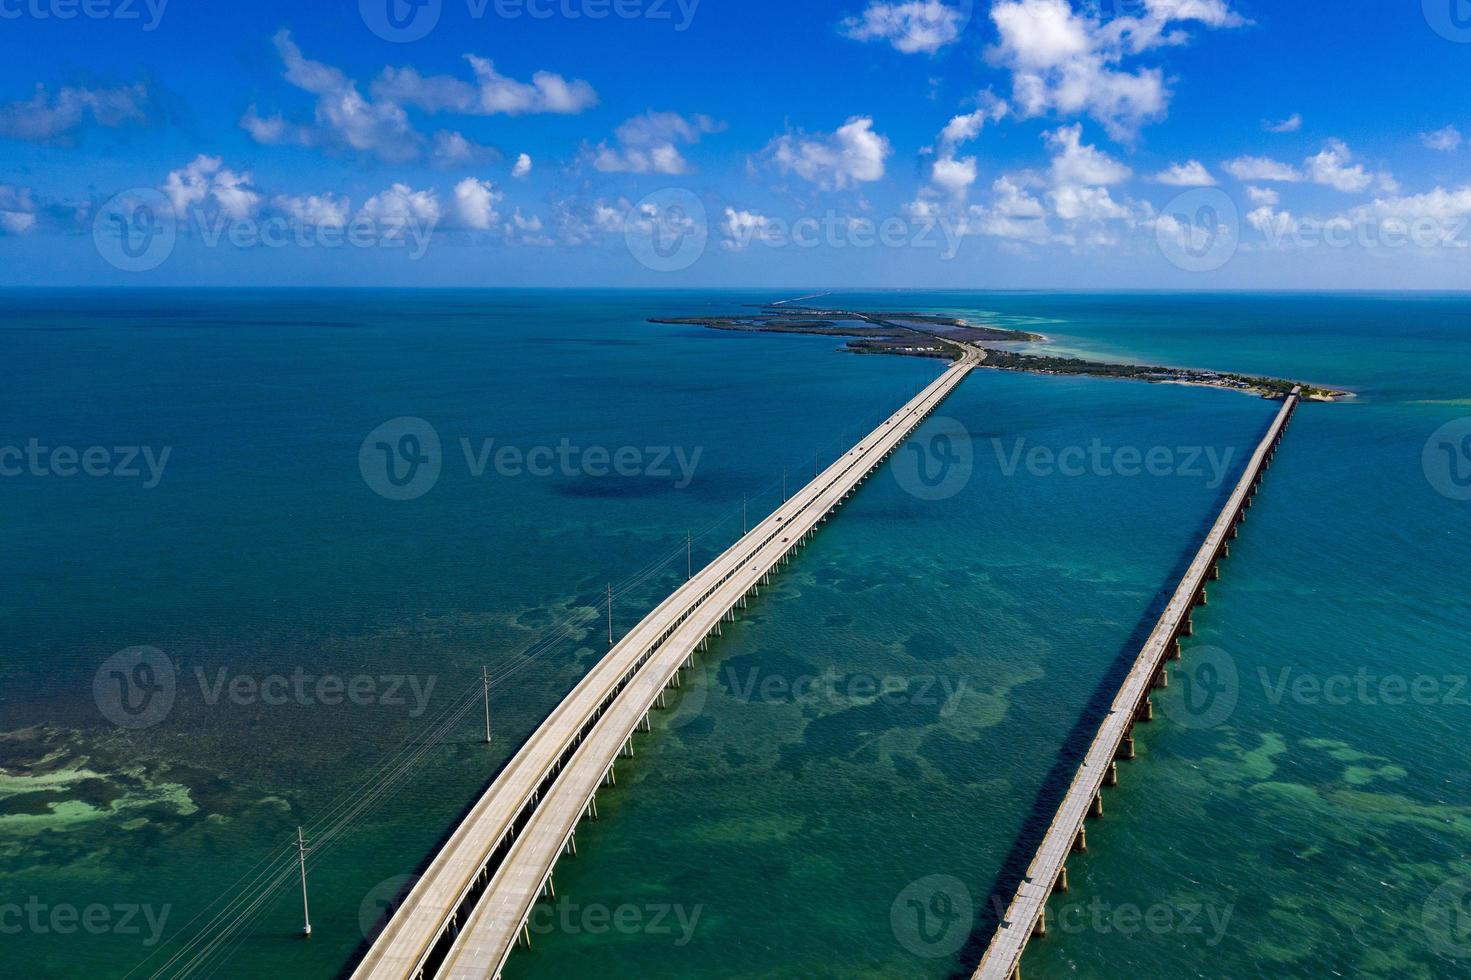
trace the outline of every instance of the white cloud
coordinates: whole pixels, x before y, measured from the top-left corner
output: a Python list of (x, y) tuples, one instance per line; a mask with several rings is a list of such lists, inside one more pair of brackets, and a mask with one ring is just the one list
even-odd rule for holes
[(885, 160), (893, 153), (889, 139), (873, 131), (873, 119), (855, 115), (834, 133), (809, 136), (802, 134), (787, 134), (773, 141), (766, 150), (781, 173), (793, 173), (825, 190), (839, 190), (882, 179), (885, 172)]
[(433, 190), (415, 191), (404, 183), (394, 183), (390, 188), (368, 199), (358, 213), (374, 222), (387, 225), (435, 225), (440, 220), (441, 211), (437, 196)]
[(445, 168), (464, 167), (484, 158), (497, 156), (496, 151), (469, 140), (457, 131), (442, 130), (435, 133), (430, 161), (434, 166)]
[(186, 167), (169, 173), (161, 189), (169, 198), (177, 214), (182, 217), (191, 207), (212, 198), (225, 216), (232, 220), (242, 220), (250, 217), (256, 212), (262, 196), (251, 187), (252, 179), (249, 173), (239, 173), (224, 167), (222, 159), (201, 154)]
[(314, 124), (310, 126), (290, 124), (279, 117), (263, 119), (252, 106), (240, 123), (258, 142), (339, 146), (374, 154), (387, 161), (400, 163), (418, 156), (421, 138), (411, 125), (403, 108), (390, 100), (368, 100), (359, 91), (356, 84), (339, 69), (305, 58), (287, 30), (275, 34), (274, 42), (285, 68), (285, 78), (289, 83), (317, 97), (314, 113)]
[(1171, 186), (1190, 187), (1215, 186), (1217, 181), (1200, 161), (1192, 160), (1182, 164), (1177, 163), (1150, 178), (1155, 182)]
[(675, 175), (688, 172), (689, 166), (676, 144), (696, 144), (703, 135), (718, 132), (725, 127), (709, 117), (701, 115), (685, 117), (673, 112), (650, 112), (625, 121), (615, 132), (618, 145), (614, 147), (604, 142), (587, 151), (595, 169), (601, 172), (653, 173)]
[(1048, 196), (1058, 217), (1065, 221), (1104, 221), (1128, 218), (1130, 211), (1114, 201), (1106, 187), (1091, 187), (1072, 185), (1062, 185), (1050, 191)]
[(1463, 140), (1463, 136), (1454, 125), (1448, 125), (1441, 129), (1431, 132), (1421, 133), (1419, 137), (1423, 145), (1430, 149), (1443, 152), (1452, 152), (1459, 148)]
[(1076, 124), (1045, 133), (1044, 137), (1053, 154), (1051, 172), (1054, 183), (1090, 186), (1119, 184), (1131, 177), (1131, 170), (1094, 146), (1081, 144), (1082, 125)]
[(941, 153), (945, 155), (952, 154), (957, 147), (978, 137), (987, 123), (1000, 121), (1009, 111), (1008, 104), (986, 93), (981, 96), (981, 106), (970, 114), (957, 115), (952, 118), (942, 131), (938, 141)]
[[(410, 121), (404, 106), (413, 106), (427, 113), (450, 112), (473, 115), (552, 113), (575, 114), (598, 102), (590, 84), (547, 72), (536, 72), (528, 84), (497, 74), (491, 62), (472, 55), (466, 56), (476, 77), (474, 83), (447, 76), (422, 77), (412, 68), (385, 68), (371, 87), (371, 98), (363, 95), (356, 82), (338, 68), (306, 58), (287, 30), (282, 29), (273, 38), (289, 83), (317, 97), (312, 123), (290, 123), (279, 115), (264, 116), (252, 105), (239, 124), (258, 142), (341, 148), (372, 154), (388, 162), (400, 163), (418, 158), (425, 140)], [(436, 139), (436, 151), (456, 149), (452, 133)]]
[(1245, 156), (1223, 163), (1225, 170), (1242, 182), (1282, 182), (1293, 183), (1309, 181), (1347, 193), (1360, 193), (1374, 186), (1387, 193), (1398, 193), (1398, 184), (1391, 174), (1385, 173), (1371, 174), (1360, 164), (1353, 162), (1353, 153), (1342, 140), (1330, 139), (1319, 153), (1306, 159), (1301, 169), (1267, 157)]
[(350, 200), (334, 196), (330, 194), (301, 196), (277, 195), (272, 202), (275, 207), (301, 225), (321, 227), (346, 227), (351, 209)]
[(968, 21), (968, 11), (937, 0), (908, 0), (899, 4), (872, 0), (861, 17), (847, 17), (840, 25), (841, 32), (851, 39), (866, 42), (879, 40), (888, 42), (899, 52), (932, 54), (961, 37)]
[(933, 166), (932, 183), (941, 190), (956, 197), (963, 197), (977, 178), (977, 160), (973, 156), (959, 159), (944, 157), (937, 160)]
[(465, 55), (475, 77), (473, 83), (449, 76), (422, 76), (412, 68), (385, 68), (371, 89), (378, 99), (402, 105), (412, 105), (428, 113), (449, 112), (470, 115), (578, 114), (598, 103), (598, 96), (590, 83), (579, 79), (567, 80), (561, 75), (545, 71), (534, 72), (530, 82), (521, 82), (498, 73), (492, 61), (473, 55)]
[(1306, 174), (1311, 181), (1347, 193), (1358, 193), (1368, 189), (1376, 179), (1359, 164), (1351, 164), (1352, 154), (1347, 145), (1339, 140), (1329, 140), (1321, 152), (1306, 161)]
[(724, 219), (721, 224), (721, 230), (724, 236), (723, 247), (729, 250), (742, 250), (754, 241), (772, 240), (774, 236), (773, 221), (769, 217), (754, 211), (726, 207), (724, 211)]
[(1284, 134), (1295, 133), (1301, 130), (1304, 118), (1299, 114), (1294, 114), (1289, 117), (1280, 121), (1264, 120), (1262, 124), (1264, 131), (1275, 134)]
[(146, 122), (148, 91), (141, 82), (133, 85), (108, 88), (62, 87), (52, 96), (43, 85), (36, 85), (32, 99), (0, 106), (0, 137), (40, 143), (70, 143), (88, 118), (98, 125), (111, 128)]
[(32, 189), (0, 184), (0, 232), (9, 235), (23, 235), (35, 229), (37, 222), (37, 209)]
[(531, 173), (533, 166), (532, 158), (525, 152), (519, 154), (512, 171), (512, 177), (517, 179), (526, 177)]
[(1250, 186), (1245, 191), (1248, 198), (1254, 204), (1266, 206), (1274, 206), (1280, 203), (1280, 195), (1275, 189)]
[(500, 222), (500, 216), (495, 206), (505, 197), (492, 182), (466, 178), (457, 184), (454, 189), (456, 214), (462, 226), (476, 230), (489, 230)]
[(967, 229), (987, 236), (1037, 244), (1050, 240), (1051, 233), (1047, 225), (1045, 208), (1039, 200), (1028, 193), (1016, 179), (1009, 177), (1000, 177), (992, 184), (993, 200), (989, 208), (977, 206), (971, 208)]
[(1001, 40), (988, 53), (992, 61), (1012, 71), (1013, 101), (1023, 118), (1043, 115), (1052, 110), (1063, 115), (1088, 114), (1105, 126), (1114, 139), (1129, 139), (1145, 123), (1165, 117), (1171, 95), (1164, 75), (1158, 68), (1123, 69), (1124, 59), (1157, 47), (1183, 44), (1189, 39), (1186, 31), (1170, 26), (1181, 23), (1198, 23), (1211, 28), (1234, 27), (1244, 22), (1221, 0), (1146, 0), (1141, 16), (1118, 16), (1107, 20), (1075, 12), (1068, 0), (997, 0), (990, 11)]
[(1235, 178), (1242, 181), (1298, 182), (1303, 181), (1303, 175), (1291, 165), (1265, 157), (1243, 156), (1223, 163), (1224, 169)]

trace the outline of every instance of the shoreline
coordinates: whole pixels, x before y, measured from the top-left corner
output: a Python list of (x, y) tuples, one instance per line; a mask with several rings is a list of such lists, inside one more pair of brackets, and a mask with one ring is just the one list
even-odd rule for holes
[(1043, 334), (974, 324), (954, 315), (910, 312), (876, 312), (792, 306), (782, 304), (760, 304), (760, 313), (733, 316), (649, 317), (648, 322), (741, 332), (838, 337), (847, 339), (840, 352), (865, 355), (903, 356), (953, 360), (961, 355), (962, 345), (981, 346), (986, 355), (981, 368), (1044, 375), (1107, 378), (1235, 391), (1273, 401), (1285, 400), (1295, 388), (1300, 388), (1302, 400), (1328, 404), (1357, 397), (1356, 393), (1320, 384), (1234, 372), (1098, 361), (1050, 353), (1026, 353), (983, 345), (1004, 343), (1048, 346), (1053, 340)]

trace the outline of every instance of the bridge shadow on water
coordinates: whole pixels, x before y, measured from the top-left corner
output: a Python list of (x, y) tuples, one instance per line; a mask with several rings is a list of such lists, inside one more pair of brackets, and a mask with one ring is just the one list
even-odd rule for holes
[[(958, 956), (947, 980), (967, 980), (973, 976), (1042, 842), (1075, 775), (1144, 644), (1154, 629), (1245, 470), (1245, 466), (1220, 488), (1211, 503), (1208, 514), (1196, 524), (1164, 580), (1127, 638), (1121, 643), (1107, 671), (1065, 737), (1057, 757), (1043, 779), (1037, 795), (992, 885), (978, 904), (972, 930)], [(1034, 722), (1013, 710), (991, 734), (1000, 744), (1034, 734)], [(1257, 440), (1263, 437), (1269, 426), (1264, 426)]]

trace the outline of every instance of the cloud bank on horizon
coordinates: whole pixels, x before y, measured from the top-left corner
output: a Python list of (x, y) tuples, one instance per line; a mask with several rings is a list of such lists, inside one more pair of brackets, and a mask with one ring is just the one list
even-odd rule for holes
[[(1416, 7), (1363, 14), (1381, 21), (1342, 26), (1303, 6), (1244, 0), (846, 0), (832, 8), (796, 10), (764, 0), (631, 0), (614, 8), (582, 0), (505, 5), (443, 0), (410, 7), (411, 21), (377, 16), (398, 0), (361, 0), (361, 18), (264, 0), (247, 17), (163, 7), (150, 27), (113, 20), (67, 22), (34, 14), (9, 25), (24, 52), (0, 68), (0, 242), (13, 284), (118, 283), (581, 285), (782, 284), (980, 286), (1465, 287), (1471, 252), (1471, 193), (1457, 84), (1471, 41)], [(146, 270), (108, 254), (168, 223), (169, 252)], [(1395, 60), (1418, 65), (1415, 102), (1391, 73)], [(423, 248), (394, 250), (409, 229)]]

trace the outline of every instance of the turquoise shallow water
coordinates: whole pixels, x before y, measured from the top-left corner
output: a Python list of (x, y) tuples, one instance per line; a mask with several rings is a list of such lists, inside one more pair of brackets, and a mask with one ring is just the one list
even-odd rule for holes
[[(412, 872), (514, 745), (599, 651), (604, 584), (672, 558), (614, 604), (628, 623), (680, 578), (685, 530), (700, 532), (696, 561), (739, 534), (741, 497), (771, 501), (784, 466), (794, 482), (934, 376), (932, 363), (834, 355), (832, 341), (648, 326), (645, 316), (724, 312), (768, 297), (745, 294), (271, 293), (5, 294), (0, 348), (19, 369), (0, 395), (1, 444), (173, 447), (157, 488), (129, 478), (0, 478), (4, 659), (0, 666), (0, 872), (5, 900), (47, 906), (138, 905), (169, 914), (159, 946), (122, 929), (27, 928), (6, 937), (7, 957), (36, 976), (148, 974), (220, 909), (209, 904), (291, 839), (298, 822), (318, 828), (378, 763), (406, 746), (423, 748), (422, 771), (312, 856), (314, 938), (300, 941), (293, 881), (202, 965), (227, 975), (331, 976), (350, 960), (385, 881)], [(951, 497), (924, 502), (905, 490), (905, 453), (866, 487), (727, 637), (641, 751), (557, 875), (560, 899), (508, 976), (945, 976), (970, 964), (1065, 782), (1117, 674), (1226, 489), (1210, 474), (1065, 476), (1007, 462), (1021, 450), (1106, 446), (1240, 460), (1269, 421), (1271, 405), (1223, 391), (979, 373), (942, 410), (969, 434), (971, 474)], [(1274, 694), (1281, 677), (1464, 675), (1468, 505), (1437, 494), (1420, 454), (1436, 427), (1471, 413), (1468, 306), (1464, 298), (922, 294), (833, 297), (824, 304), (950, 310), (1040, 330), (1068, 348), (1114, 357), (1282, 374), (1356, 389), (1353, 403), (1304, 407), (1195, 640), (1236, 673), (1232, 711), (1202, 719), (1184, 699), (1198, 676), (1182, 674), (1074, 871), (1071, 920), (1028, 954), (1029, 976), (1471, 976), (1436, 890), (1469, 872), (1464, 705), (1317, 702)], [(702, 454), (688, 487), (666, 476), (473, 476), (459, 439), (519, 446), (677, 447)], [(210, 679), (286, 675), (433, 679), (426, 706), (208, 702)], [(358, 471), (359, 445), (378, 424), (401, 415), (428, 419), (445, 446), (442, 476), (423, 498), (399, 502), (374, 494)], [(94, 673), (113, 652), (143, 643), (166, 651), (180, 679), (174, 707), (158, 725), (132, 732), (108, 723), (93, 695)], [(477, 745), (478, 712), (463, 715), (443, 742), (424, 743), (429, 720), (566, 616), (574, 632), (496, 686), (494, 747)], [(920, 922), (908, 901), (938, 882), (972, 917), (934, 915)]]

